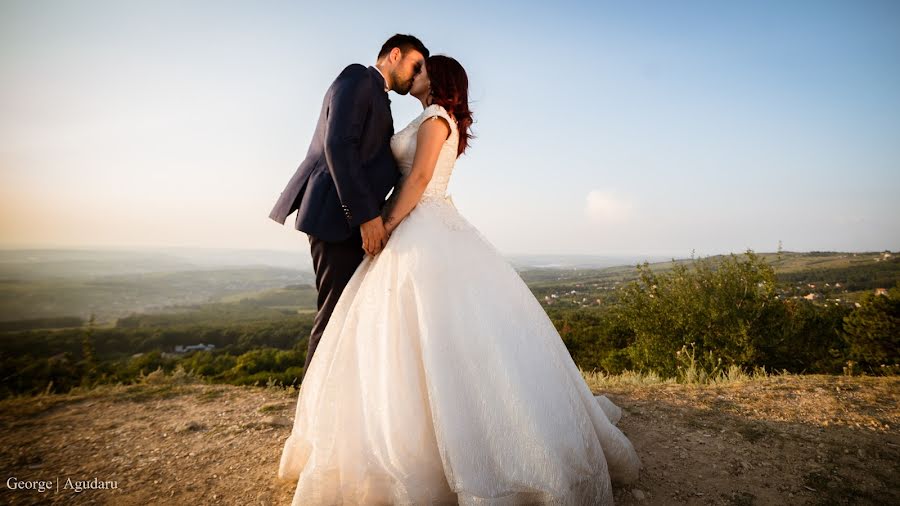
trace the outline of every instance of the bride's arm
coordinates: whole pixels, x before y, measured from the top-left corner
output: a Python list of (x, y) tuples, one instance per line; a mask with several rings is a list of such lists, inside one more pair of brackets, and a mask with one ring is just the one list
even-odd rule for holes
[[(439, 116), (434, 116), (422, 123), (417, 132), (416, 150), (411, 171), (400, 187), (397, 198), (389, 208), (388, 214), (384, 221), (386, 231), (389, 235), (417, 204), (432, 177), (443, 144), (450, 134), (450, 128), (447, 120)], [(433, 119), (440, 118), (439, 122)]]

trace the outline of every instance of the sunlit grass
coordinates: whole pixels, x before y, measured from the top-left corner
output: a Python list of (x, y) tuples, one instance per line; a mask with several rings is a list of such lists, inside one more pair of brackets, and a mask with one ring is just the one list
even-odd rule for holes
[(719, 385), (764, 380), (774, 377), (792, 376), (788, 371), (767, 371), (762, 366), (748, 372), (735, 364), (711, 374), (698, 367), (696, 363), (690, 363), (687, 367), (680, 369), (678, 377), (665, 377), (652, 370), (648, 371), (642, 370), (626, 370), (618, 374), (611, 374), (604, 371), (593, 370), (587, 371), (579, 367), (580, 372), (587, 383), (593, 390), (608, 386), (629, 385), (683, 384), (688, 385)]

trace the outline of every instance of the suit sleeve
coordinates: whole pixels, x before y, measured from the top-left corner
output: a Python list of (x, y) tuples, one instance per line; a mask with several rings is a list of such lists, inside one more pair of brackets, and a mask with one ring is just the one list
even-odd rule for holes
[(332, 177), (347, 220), (351, 226), (357, 226), (380, 215), (380, 210), (369, 189), (368, 180), (363, 172), (360, 151), (360, 140), (365, 120), (372, 105), (372, 91), (364, 72), (354, 72), (339, 78), (335, 85), (327, 118), (325, 133), (325, 153), (327, 165)]

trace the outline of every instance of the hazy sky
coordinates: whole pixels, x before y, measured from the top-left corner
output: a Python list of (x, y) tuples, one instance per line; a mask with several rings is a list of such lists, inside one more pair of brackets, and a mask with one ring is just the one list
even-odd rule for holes
[[(433, 52), (452, 55), (468, 70), (477, 139), (458, 165), (449, 189), (459, 210), (504, 253), (674, 254), (774, 251), (781, 239), (785, 250), (900, 250), (900, 1), (657, 2), (430, 2), (24, 1), (0, 0), (0, 247), (80, 246), (204, 246), (309, 251), (305, 234), (292, 229), (293, 214), (283, 226), (267, 218), (270, 209), (305, 154), (327, 86), (350, 63), (372, 64), (383, 40), (396, 32), (417, 34)], [(422, 109), (415, 99), (390, 93), (398, 131)]]

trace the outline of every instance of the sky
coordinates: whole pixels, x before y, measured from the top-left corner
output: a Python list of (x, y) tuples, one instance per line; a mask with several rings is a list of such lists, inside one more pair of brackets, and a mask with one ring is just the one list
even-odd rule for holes
[[(306, 153), (326, 88), (348, 63), (374, 64), (380, 45), (394, 33), (414, 33), (434, 53), (455, 57), (468, 71), (475, 140), (458, 162), (448, 189), (457, 207), (498, 249), (507, 254), (644, 254), (682, 257), (746, 251), (826, 251), (900, 250), (900, 1), (471, 2), (97, 1), (0, 1), (0, 247), (209, 247), (309, 251), (306, 236), (293, 228), (293, 213), (282, 226), (267, 215)], [(390, 92), (397, 131), (422, 111), (418, 100)]]

